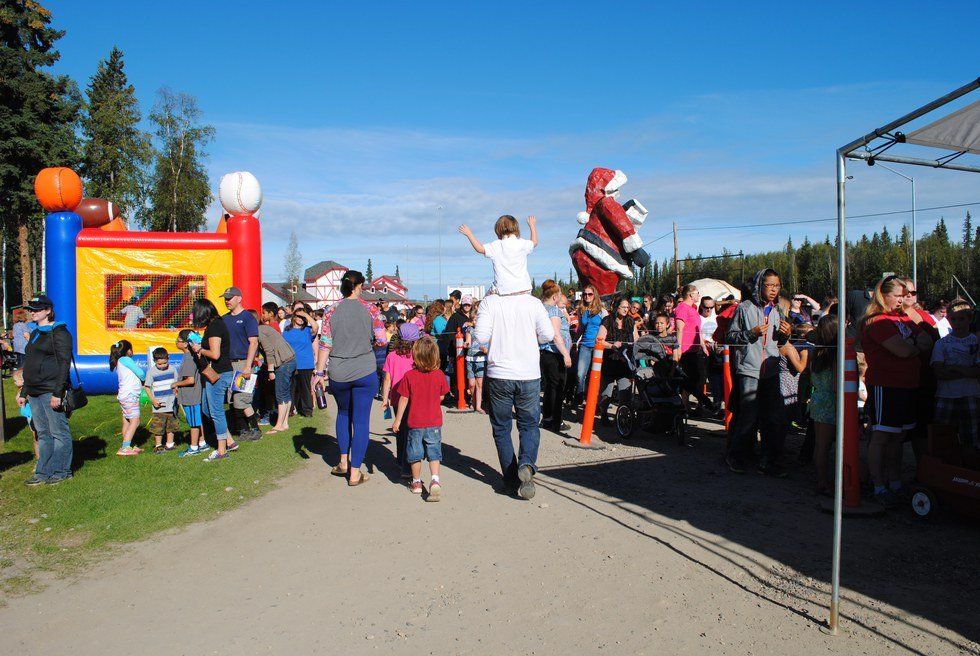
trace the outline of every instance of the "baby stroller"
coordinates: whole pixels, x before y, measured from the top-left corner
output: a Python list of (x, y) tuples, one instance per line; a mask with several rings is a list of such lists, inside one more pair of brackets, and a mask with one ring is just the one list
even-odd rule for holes
[(685, 443), (687, 416), (681, 394), (682, 372), (668, 355), (664, 346), (655, 336), (645, 335), (636, 340), (631, 353), (628, 348), (622, 351), (629, 372), (631, 385), (625, 400), (618, 407), (615, 414), (615, 429), (622, 438), (628, 438), (639, 428), (658, 433), (672, 433), (680, 445)]

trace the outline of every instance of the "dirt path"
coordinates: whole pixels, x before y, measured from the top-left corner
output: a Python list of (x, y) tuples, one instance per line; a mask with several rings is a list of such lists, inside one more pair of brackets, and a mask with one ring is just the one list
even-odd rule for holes
[[(723, 440), (705, 430), (690, 449), (661, 438), (636, 440), (598, 452), (567, 448), (554, 434), (542, 433), (538, 495), (530, 503), (495, 494), (496, 459), (484, 416), (446, 415), (444, 501), (428, 505), (387, 478), (395, 476), (392, 445), (376, 434), (368, 455), (376, 474), (365, 486), (349, 490), (316, 455), (278, 490), (220, 518), (142, 543), (73, 582), (56, 582), (40, 594), (13, 600), (0, 614), (0, 651), (12, 654), (229, 654), (340, 653), (353, 650), (400, 654), (670, 654), (977, 653), (979, 530), (946, 517), (926, 527), (905, 515), (846, 523), (844, 634), (833, 638), (821, 633), (830, 559), (830, 517), (818, 512), (805, 471), (781, 481), (723, 471), (718, 464)], [(323, 438), (328, 459), (335, 462), (335, 441)], [(384, 425), (376, 413), (375, 432)]]

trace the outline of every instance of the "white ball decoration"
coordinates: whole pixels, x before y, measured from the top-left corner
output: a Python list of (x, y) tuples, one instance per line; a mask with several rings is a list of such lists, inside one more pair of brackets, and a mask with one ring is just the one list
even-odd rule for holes
[(221, 179), (219, 187), (219, 200), (225, 211), (232, 216), (251, 215), (258, 211), (262, 203), (262, 192), (260, 184), (252, 173), (245, 171), (239, 171), (224, 175)]

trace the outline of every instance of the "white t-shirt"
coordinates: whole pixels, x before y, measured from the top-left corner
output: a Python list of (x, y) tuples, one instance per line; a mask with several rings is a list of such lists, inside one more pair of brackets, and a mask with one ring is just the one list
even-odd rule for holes
[[(931, 363), (943, 363), (948, 365), (971, 366), (980, 365), (980, 342), (975, 334), (970, 333), (967, 337), (958, 338), (951, 333), (945, 337), (939, 340), (934, 347), (931, 358)], [(980, 397), (980, 380), (973, 378), (961, 378), (952, 380), (937, 380), (937, 397), (949, 398)]]
[(122, 308), (121, 312), (124, 316), (124, 329), (134, 329), (137, 327), (140, 320), (146, 317), (146, 315), (138, 305), (130, 304)]
[(937, 319), (933, 314), (933, 318), (936, 322), (936, 328), (941, 338), (951, 333), (952, 328), (949, 322), (946, 317), (944, 317)]
[(473, 338), (480, 343), (488, 345), (486, 376), (493, 378), (523, 381), (541, 379), (539, 345), (553, 341), (555, 332), (552, 323), (540, 300), (528, 293), (506, 297), (491, 295), (484, 298), (479, 307)]
[(701, 333), (705, 341), (709, 343), (714, 342), (712, 337), (717, 327), (717, 314), (713, 309), (711, 313), (707, 318), (702, 316)]
[(506, 295), (524, 291), (531, 291), (532, 287), (531, 280), (527, 268), (527, 258), (534, 248), (533, 241), (519, 238), (513, 235), (508, 235), (503, 238), (484, 244), (485, 255), (492, 263), (494, 278), (494, 285), (498, 294)]

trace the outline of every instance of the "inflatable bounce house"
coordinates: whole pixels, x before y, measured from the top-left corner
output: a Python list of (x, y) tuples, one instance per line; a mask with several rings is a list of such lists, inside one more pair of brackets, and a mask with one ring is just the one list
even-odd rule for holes
[(79, 377), (88, 393), (116, 393), (118, 376), (108, 368), (108, 349), (121, 338), (133, 343), (135, 359), (145, 368), (148, 350), (162, 345), (173, 354), (172, 362), (179, 365), (180, 356), (174, 341), (179, 330), (191, 327), (190, 312), (196, 298), (209, 298), (222, 313), (226, 310), (221, 295), (230, 285), (241, 288), (245, 308), (261, 309), (261, 244), (259, 223), (254, 214), (261, 208), (262, 196), (258, 180), (248, 172), (231, 173), (222, 178), (218, 196), (227, 214), (214, 233), (130, 231), (112, 203), (102, 199), (84, 199), (81, 178), (69, 168), (46, 168), (35, 179), (35, 195), (48, 214), (45, 219), (45, 292), (54, 303), (57, 320), (64, 322), (72, 334)]

